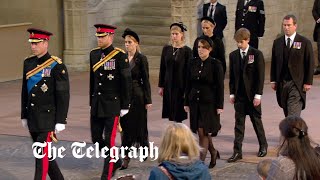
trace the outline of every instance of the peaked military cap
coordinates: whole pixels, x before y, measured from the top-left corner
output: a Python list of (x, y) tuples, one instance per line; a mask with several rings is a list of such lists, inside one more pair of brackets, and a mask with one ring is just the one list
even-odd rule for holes
[(27, 41), (31, 42), (35, 42), (35, 43), (44, 41), (45, 40), (49, 40), (51, 35), (53, 35), (52, 33), (44, 30), (34, 28), (30, 28), (26, 30), (30, 33), (29, 40)]
[(98, 37), (102, 37), (105, 36), (109, 34), (113, 34), (115, 33), (115, 29), (117, 29), (117, 27), (112, 25), (102, 24), (97, 24), (93, 25), (97, 28), (96, 30), (96, 34), (94, 34)]

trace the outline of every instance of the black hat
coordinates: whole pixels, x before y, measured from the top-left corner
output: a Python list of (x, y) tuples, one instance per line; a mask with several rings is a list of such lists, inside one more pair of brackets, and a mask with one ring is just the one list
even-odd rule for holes
[(94, 26), (97, 28), (95, 36), (96, 35), (98, 37), (106, 36), (108, 34), (114, 34), (115, 30), (116, 28), (117, 30), (117, 27), (112, 25), (102, 24), (95, 24)]
[(210, 22), (214, 25), (216, 25), (215, 21), (210, 17), (202, 17), (200, 22), (203, 22), (201, 21), (206, 20)]
[(177, 22), (179, 23), (174, 23), (170, 25), (170, 30), (172, 27), (173, 26), (178, 26), (181, 30), (182, 32), (187, 31), (187, 27), (181, 22)]
[(200, 40), (202, 39), (208, 42), (211, 47), (213, 47), (213, 42), (211, 38), (207, 36), (203, 35), (199, 37), (198, 38), (198, 43), (199, 41)]
[(27, 41), (31, 42), (35, 42), (35, 43), (44, 41), (45, 40), (49, 40), (51, 35), (53, 35), (52, 33), (44, 30), (34, 28), (30, 28), (26, 30), (30, 33), (29, 40)]
[(122, 35), (123, 39), (124, 38), (128, 35), (129, 35), (135, 38), (139, 45), (140, 41), (139, 37), (137, 33), (128, 28), (127, 27)]

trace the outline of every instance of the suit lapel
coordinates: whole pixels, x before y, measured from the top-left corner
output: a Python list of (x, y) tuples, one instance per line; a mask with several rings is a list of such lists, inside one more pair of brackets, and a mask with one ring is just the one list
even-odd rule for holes
[[(241, 66), (240, 68), (241, 65), (240, 60), (241, 62), (240, 48), (239, 50), (238, 48), (237, 53), (235, 53), (235, 59), (234, 57), (235, 63), (234, 61), (235, 65), (235, 68), (236, 66), (235, 71), (236, 71), (235, 74), (239, 74), (240, 70)], [(239, 76), (234, 77), (238, 80), (239, 78)]]

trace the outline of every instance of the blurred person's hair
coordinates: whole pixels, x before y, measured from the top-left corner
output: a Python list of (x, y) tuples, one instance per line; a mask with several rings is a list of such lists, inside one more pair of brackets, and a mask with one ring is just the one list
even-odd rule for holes
[(267, 175), (271, 165), (272, 161), (271, 159), (266, 159), (261, 161), (260, 161), (257, 166), (257, 171), (260, 176), (265, 179), (267, 178)]

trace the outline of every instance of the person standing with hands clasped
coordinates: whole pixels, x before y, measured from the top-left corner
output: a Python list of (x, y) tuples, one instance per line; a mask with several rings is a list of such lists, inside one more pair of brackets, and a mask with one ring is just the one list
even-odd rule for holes
[[(128, 113), (130, 100), (132, 79), (127, 56), (124, 51), (118, 48), (114, 48), (112, 44), (116, 27), (111, 25), (101, 24), (95, 24), (96, 30), (96, 35), (98, 43), (98, 48), (93, 49), (90, 53), (90, 95), (91, 117), (90, 123), (91, 125), (91, 134), (93, 143), (98, 142), (100, 149), (106, 146), (110, 149), (111, 147), (115, 146), (115, 141), (119, 119), (119, 115), (122, 117)], [(120, 158), (116, 163), (110, 162), (111, 158), (107, 153), (107, 158), (104, 159), (104, 166), (101, 179), (111, 179), (117, 169), (120, 168), (122, 163)]]
[(268, 146), (263, 125), (261, 118), (262, 113), (261, 108), (261, 97), (263, 92), (265, 73), (265, 64), (262, 52), (249, 46), (250, 34), (249, 30), (245, 28), (240, 28), (235, 34), (234, 38), (237, 43), (238, 49), (230, 53), (229, 57), (230, 65), (230, 79), (229, 83), (230, 95), (230, 100), (231, 104), (234, 104), (235, 114), (235, 126), (234, 131), (235, 137), (234, 142), (233, 155), (226, 161), (230, 162), (234, 162), (242, 158), (242, 144), (244, 136), (246, 115), (249, 115), (259, 142), (259, 150), (257, 156), (259, 157), (263, 157), (267, 155), (267, 148)]
[[(30, 34), (29, 40), (33, 56), (27, 58), (24, 62), (21, 99), (21, 113), (22, 125), (26, 128), (28, 127), (32, 138), (34, 142), (48, 143), (52, 141), (57, 141), (55, 134), (63, 131), (65, 127), (69, 105), (70, 94), (69, 93), (69, 80), (66, 67), (58, 57), (52, 56), (48, 53), (49, 40), (52, 33), (40, 29), (30, 28), (27, 30)], [(46, 155), (41, 159), (36, 159), (35, 168), (35, 180), (41, 180), (46, 179), (47, 173), (52, 180), (63, 180), (64, 178), (55, 160), (49, 160), (48, 155), (48, 148), (43, 148), (38, 150)]]
[(213, 168), (216, 164), (216, 159), (220, 158), (219, 151), (214, 148), (212, 138), (216, 136), (221, 128), (220, 119), (220, 115), (223, 111), (224, 95), (224, 73), (222, 63), (209, 55), (210, 51), (212, 51), (213, 41), (207, 36), (202, 36), (198, 38), (198, 51), (199, 57), (191, 60), (187, 72), (187, 80), (185, 94), (185, 104), (184, 108), (186, 112), (190, 112), (190, 127), (193, 132), (198, 133), (200, 146), (203, 148), (199, 158), (203, 161), (205, 161), (208, 149), (211, 155), (211, 161), (208, 168)]

